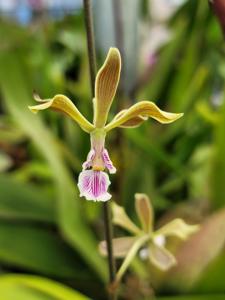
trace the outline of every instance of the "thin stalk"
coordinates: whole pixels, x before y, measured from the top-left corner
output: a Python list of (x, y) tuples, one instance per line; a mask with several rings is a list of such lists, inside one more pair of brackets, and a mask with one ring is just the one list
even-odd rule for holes
[(115, 260), (113, 254), (113, 247), (112, 243), (113, 231), (111, 219), (112, 219), (111, 215), (110, 204), (109, 202), (104, 202), (103, 205), (104, 219), (105, 235), (107, 246), (108, 259), (109, 271), (109, 279), (111, 287), (109, 287), (109, 292), (112, 300), (116, 300), (117, 299), (116, 290), (113, 289), (113, 285), (115, 280), (116, 274), (116, 269)]
[(91, 0), (83, 0), (84, 14), (85, 23), (86, 31), (87, 46), (88, 52), (89, 65), (90, 79), (92, 95), (92, 97), (94, 97), (95, 91), (95, 86), (96, 66), (96, 53), (95, 48), (94, 29), (92, 11)]
[[(95, 89), (96, 63), (95, 41), (94, 36), (94, 30), (92, 13), (91, 0), (83, 0), (84, 13), (86, 30), (87, 42), (88, 54), (89, 62), (90, 78), (91, 84), (92, 96), (94, 99)], [(113, 235), (112, 222), (110, 210), (110, 202), (104, 202), (103, 205), (104, 223), (105, 233), (105, 237), (107, 244), (108, 259), (109, 273), (109, 279), (110, 285), (113, 285), (115, 278), (115, 274), (116, 270), (115, 265), (115, 260), (113, 254), (112, 239)], [(111, 290), (113, 291), (109, 292), (111, 300), (116, 300), (117, 298), (116, 291)]]

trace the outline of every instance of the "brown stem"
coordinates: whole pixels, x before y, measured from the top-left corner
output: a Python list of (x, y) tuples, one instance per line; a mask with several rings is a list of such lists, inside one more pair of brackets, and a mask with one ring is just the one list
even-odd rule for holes
[(109, 202), (104, 202), (103, 205), (104, 216), (105, 232), (105, 236), (107, 244), (107, 248), (109, 268), (109, 277), (110, 281), (109, 292), (111, 300), (115, 300), (117, 299), (117, 295), (116, 291), (113, 287), (114, 281), (115, 281), (116, 271), (115, 260), (113, 256), (113, 247), (112, 243), (113, 231), (111, 219), (112, 219), (111, 215), (110, 204)]
[[(91, 0), (83, 0), (84, 12), (86, 31), (87, 39), (87, 43), (89, 62), (90, 77), (91, 83), (92, 96), (94, 99), (95, 87), (96, 65), (95, 43), (94, 34), (93, 18), (92, 15)], [(116, 272), (115, 264), (115, 260), (113, 255), (112, 238), (113, 234), (112, 233), (112, 220), (110, 210), (110, 202), (103, 202), (104, 223), (105, 233), (105, 237), (107, 244), (108, 258), (109, 274), (109, 278), (110, 286), (112, 286), (114, 282), (115, 278), (115, 270)], [(111, 300), (116, 300), (117, 296), (116, 291), (112, 289), (109, 289), (109, 296)]]

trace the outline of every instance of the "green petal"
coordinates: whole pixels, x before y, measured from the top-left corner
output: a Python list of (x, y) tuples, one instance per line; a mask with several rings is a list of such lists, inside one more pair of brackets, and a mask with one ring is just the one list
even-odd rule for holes
[(135, 194), (135, 201), (136, 211), (140, 220), (144, 231), (148, 233), (152, 231), (153, 223), (153, 215), (154, 215), (152, 206), (151, 205), (150, 200), (147, 195), (143, 194), (137, 194), (139, 193)]
[(127, 215), (123, 207), (120, 206), (115, 203), (113, 203), (112, 208), (113, 220), (112, 220), (114, 224), (119, 226), (125, 229), (135, 235), (140, 233), (141, 231), (131, 220)]
[(154, 232), (155, 237), (156, 236), (158, 235), (169, 236), (175, 236), (179, 238), (184, 240), (186, 239), (192, 234), (198, 231), (200, 227), (199, 225), (189, 225), (186, 223), (181, 219), (175, 219), (162, 227), (158, 230)]
[(118, 127), (122, 126), (133, 119), (134, 118), (139, 117), (146, 118), (150, 117), (158, 121), (159, 122), (164, 124), (171, 123), (183, 116), (183, 113), (173, 113), (167, 112), (160, 110), (158, 106), (152, 102), (146, 101), (142, 101), (135, 104), (125, 111), (121, 116), (116, 119), (114, 118), (105, 128), (106, 132), (116, 127)]
[(29, 109), (34, 113), (36, 113), (40, 111), (40, 110), (44, 110), (49, 108), (60, 112), (64, 113), (69, 116), (75, 121), (76, 121), (81, 128), (85, 131), (89, 133), (94, 130), (94, 126), (82, 115), (70, 99), (63, 95), (57, 95), (55, 96), (51, 99), (43, 99), (45, 100), (40, 99), (36, 94), (35, 96), (35, 100), (39, 102), (40, 102), (40, 104), (33, 106), (29, 106)]
[[(121, 238), (116, 238), (112, 240), (113, 244), (113, 255), (118, 258), (122, 258), (126, 256), (128, 252), (133, 245), (135, 243), (136, 239), (135, 237), (119, 237)], [(99, 250), (102, 255), (106, 256), (108, 255), (107, 250), (107, 246), (106, 241), (102, 241), (99, 245)]]
[(109, 110), (116, 92), (120, 77), (121, 65), (121, 58), (119, 50), (116, 48), (110, 48), (108, 54), (104, 63), (102, 67), (99, 71), (96, 77), (95, 88), (94, 111), (94, 125), (98, 128), (104, 127), (107, 120)]
[(176, 265), (176, 260), (174, 256), (166, 249), (164, 247), (160, 247), (152, 243), (151, 243), (149, 247), (149, 258), (151, 263), (158, 268), (163, 271), (166, 271), (175, 265)]

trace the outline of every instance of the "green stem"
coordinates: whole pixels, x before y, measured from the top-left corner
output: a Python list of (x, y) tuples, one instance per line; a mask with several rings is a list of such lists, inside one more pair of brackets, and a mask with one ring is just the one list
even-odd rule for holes
[(90, 80), (92, 93), (92, 97), (94, 98), (95, 90), (95, 86), (96, 66), (96, 57), (95, 44), (94, 33), (93, 18), (92, 13), (91, 0), (83, 0), (84, 14), (85, 23), (86, 31), (87, 46), (88, 52), (89, 64)]
[[(92, 96), (94, 99), (95, 89), (96, 64), (95, 42), (94, 35), (94, 30), (92, 13), (91, 4), (91, 0), (83, 0), (84, 12), (86, 30), (87, 42), (89, 62), (90, 77), (91, 83)], [(115, 270), (116, 272), (115, 264), (115, 260), (113, 255), (112, 236), (112, 220), (110, 210), (110, 206), (109, 202), (103, 202), (104, 223), (105, 233), (105, 238), (107, 243), (108, 259), (109, 273), (109, 277), (110, 285), (114, 284), (115, 276)], [(111, 300), (116, 300), (117, 298), (116, 291), (112, 290), (109, 294)]]
[[(111, 220), (112, 220), (110, 207), (110, 203), (109, 202), (105, 202), (103, 203), (104, 219), (105, 231), (105, 235), (107, 246), (108, 259), (109, 269), (109, 276), (110, 284), (113, 284), (115, 280), (116, 275), (116, 269), (115, 260), (113, 254), (113, 247), (112, 243), (113, 231), (112, 224)], [(112, 289), (111, 293), (110, 291), (111, 300), (116, 300), (117, 298), (116, 291)]]

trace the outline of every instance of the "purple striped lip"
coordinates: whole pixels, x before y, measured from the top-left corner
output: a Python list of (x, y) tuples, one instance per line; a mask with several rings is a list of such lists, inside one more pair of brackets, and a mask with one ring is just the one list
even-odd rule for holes
[(80, 193), (80, 197), (85, 196), (86, 200), (99, 201), (107, 201), (111, 198), (111, 194), (108, 193), (108, 188), (110, 184), (110, 181), (108, 176), (105, 172), (101, 171), (85, 170), (80, 173), (78, 180), (78, 186)]

